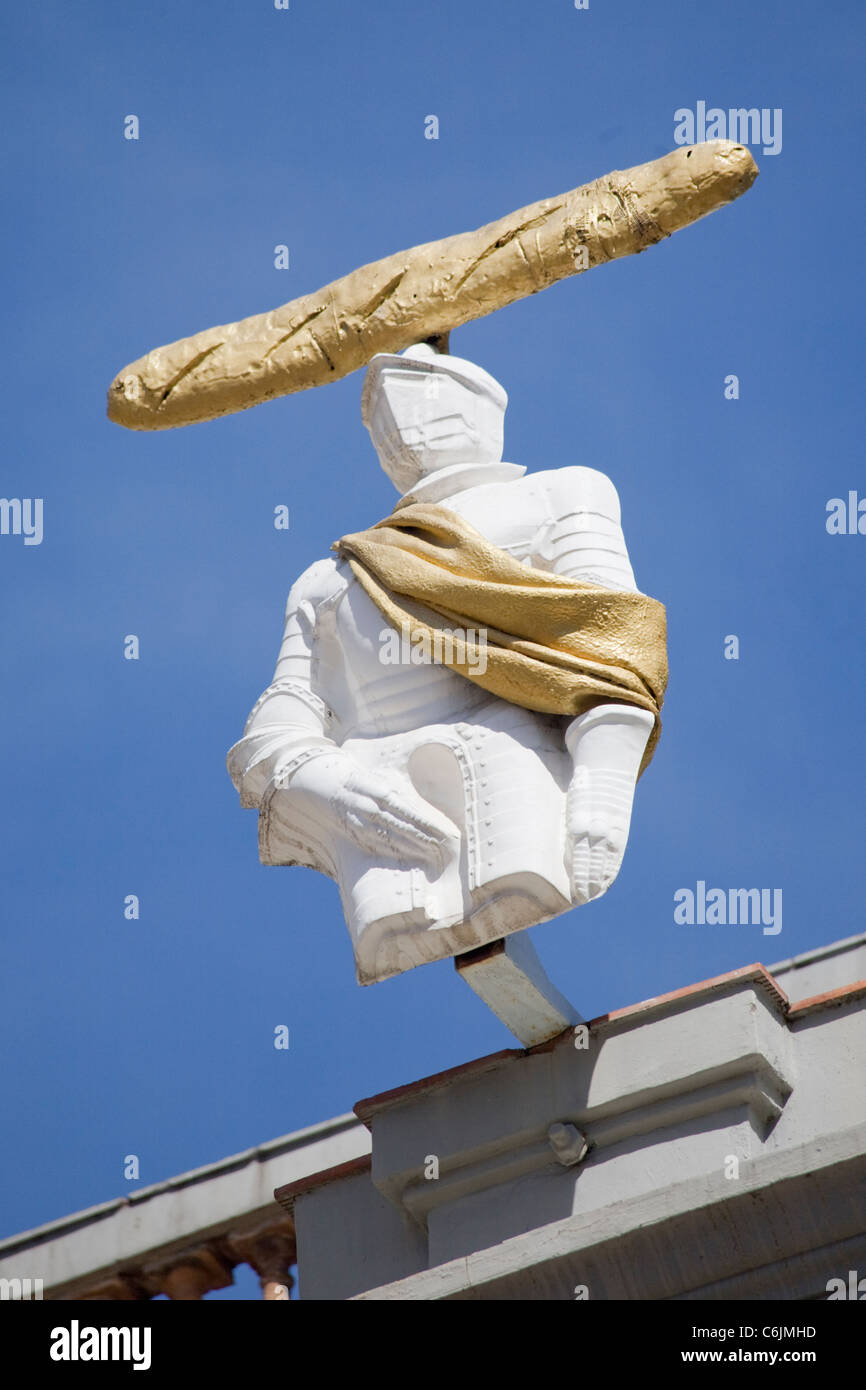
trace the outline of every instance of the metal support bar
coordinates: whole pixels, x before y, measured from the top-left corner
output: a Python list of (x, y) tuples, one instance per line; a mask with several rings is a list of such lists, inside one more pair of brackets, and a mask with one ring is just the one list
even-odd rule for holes
[(454, 957), (458, 973), (524, 1046), (531, 1046), (551, 1039), (583, 1019), (578, 1011), (555, 987), (549, 979), (535, 951), (527, 931), (524, 930)]

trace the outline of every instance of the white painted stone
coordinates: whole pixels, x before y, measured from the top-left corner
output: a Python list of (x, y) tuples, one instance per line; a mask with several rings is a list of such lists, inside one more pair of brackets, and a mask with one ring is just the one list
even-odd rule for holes
[(367, 1130), (351, 1113), (295, 1132), (204, 1167), (0, 1241), (0, 1279), (34, 1274), (43, 1279), (46, 1298), (77, 1299), (83, 1290), (117, 1273), (164, 1261), (174, 1254), (249, 1228), (278, 1214), (273, 1195), (275, 1187), (368, 1155), (372, 1144)]
[[(292, 588), (274, 680), (258, 701), (227, 762), (243, 805), (259, 809), (262, 863), (310, 866), (336, 879), (354, 948), (359, 982), (368, 984), (429, 961), (464, 952), (589, 902), (607, 890), (619, 871), (628, 833), (636, 777), (653, 719), (635, 706), (610, 702), (574, 720), (534, 713), (495, 697), (443, 665), (386, 664), (381, 658), (388, 625), (340, 557), (311, 565)], [(574, 466), (534, 473), (501, 460), (505, 390), (473, 363), (421, 345), (399, 356), (373, 357), (363, 389), (363, 415), (384, 469), (407, 500), (437, 502), (460, 515), (511, 556), (552, 573), (634, 592), (635, 584), (620, 524), (619, 500), (610, 479), (592, 468)]]
[[(761, 969), (748, 969), (592, 1022), (586, 1050), (567, 1036), (532, 1053), (501, 1053), (360, 1103), (371, 1133), (355, 1115), (343, 1116), (0, 1242), (0, 1278), (43, 1278), (46, 1298), (73, 1299), (100, 1280), (274, 1219), (273, 1188), (296, 1220), (301, 1299), (570, 1300), (579, 1284), (598, 1299), (825, 1299), (828, 1279), (866, 1271), (863, 1194), (866, 1172), (866, 1098), (860, 1061), (866, 1051), (866, 998), (861, 988), (792, 1013)], [(863, 979), (864, 936), (816, 949), (777, 967), (781, 976), (807, 972), (810, 997)], [(579, 1163), (563, 1165), (550, 1141), (558, 1125), (581, 1133), (591, 1147)], [(436, 1154), (438, 1177), (429, 1180), (430, 1154)], [(299, 1196), (284, 1195), (285, 1184), (297, 1184)]]
[[(862, 1222), (862, 1194), (866, 1170), (866, 1124), (861, 1123), (815, 1147), (808, 1143), (769, 1153), (761, 1163), (750, 1166), (739, 1183), (728, 1182), (718, 1169), (682, 1179), (673, 1168), (665, 1185), (634, 1195), (623, 1188), (599, 1212), (578, 1211), (443, 1262), (378, 1288), (358, 1289), (357, 1301), (572, 1301), (577, 1284), (588, 1286), (590, 1300), (809, 1300), (826, 1298), (827, 1278), (866, 1267), (866, 1242)], [(323, 1269), (307, 1281), (317, 1298), (327, 1298), (330, 1281)]]
[[(866, 1172), (866, 1097), (859, 1062), (866, 1045), (866, 999), (859, 988), (805, 1012), (792, 1011), (761, 968), (747, 968), (591, 1023), (589, 1049), (575, 1048), (569, 1035), (528, 1053), (501, 1053), (359, 1103), (357, 1110), (373, 1131), (372, 1169), (352, 1185), (352, 1204), (340, 1207), (341, 1240), (360, 1249), (374, 1240), (383, 1198), (409, 1221), (401, 1238), (392, 1222), (382, 1226), (392, 1267), (404, 1273), (374, 1288), (361, 1268), (335, 1273), (317, 1249), (333, 1223), (334, 1184), (310, 1191), (296, 1212), (304, 1296), (402, 1300), (572, 1300), (576, 1285), (588, 1286), (590, 1299), (810, 1299), (826, 1297), (827, 1279), (866, 1267), (862, 1195)], [(856, 974), (857, 941), (810, 954), (818, 994), (845, 955)], [(578, 1134), (590, 1147), (577, 1163), (563, 1164), (552, 1139), (580, 1154)], [(427, 1268), (419, 1270), (416, 1232), (427, 1234)], [(425, 1180), (424, 1156), (437, 1154), (438, 1180)]]
[(767, 968), (781, 986), (792, 1003), (850, 984), (856, 979), (866, 979), (866, 934), (861, 933), (771, 965)]
[[(712, 1170), (727, 1152), (750, 1158), (760, 1153), (784, 1110), (794, 1084), (793, 1050), (780, 999), (768, 996), (760, 970), (685, 997), (650, 1004), (638, 1014), (593, 1025), (589, 1049), (575, 1049), (571, 1035), (523, 1057), (491, 1057), (489, 1066), (431, 1078), (408, 1092), (362, 1103), (358, 1110), (373, 1130), (372, 1182), (379, 1192), (427, 1227), (430, 1265), (491, 1245), (523, 1229), (543, 1226), (573, 1210), (601, 1210), (616, 1194), (650, 1192), (669, 1182)], [(550, 1130), (553, 1124), (571, 1124), (592, 1146), (588, 1159), (564, 1171), (551, 1147)], [(425, 1181), (419, 1159), (428, 1152), (438, 1155), (438, 1181)]]

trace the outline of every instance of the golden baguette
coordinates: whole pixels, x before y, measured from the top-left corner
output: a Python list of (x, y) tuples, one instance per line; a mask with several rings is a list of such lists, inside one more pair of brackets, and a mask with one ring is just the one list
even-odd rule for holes
[(420, 245), (360, 268), (322, 288), (274, 310), (202, 332), (157, 349), (125, 368), (112, 383), (108, 397), (108, 418), (131, 429), (161, 429), (203, 421), (242, 410), (274, 398), (337, 380), (367, 363), (376, 352), (396, 353), (419, 341), (438, 336), (584, 270), (641, 251), (740, 196), (757, 178), (758, 168), (746, 147), (719, 140), (679, 149), (653, 161), (607, 176), (558, 197), (542, 200), (476, 230)]

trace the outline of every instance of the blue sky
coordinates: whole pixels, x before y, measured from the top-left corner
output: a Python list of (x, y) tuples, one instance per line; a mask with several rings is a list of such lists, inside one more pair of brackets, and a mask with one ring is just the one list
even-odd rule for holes
[[(826, 502), (866, 488), (862, 443), (862, 4), (734, 0), (719, 6), (596, 0), (579, 12), (569, 0), (406, 3), (295, 0), (282, 12), (268, 0), (149, 0), (148, 5), (44, 2), (5, 8), (4, 146), (6, 306), (4, 496), (45, 499), (42, 545), (0, 535), (2, 830), (3, 1157), (0, 1233), (11, 1233), (124, 1193), (123, 1156), (137, 1153), (144, 1185), (344, 1111), (360, 1098), (514, 1043), (446, 961), (362, 991), (333, 883), (310, 872), (259, 866), (254, 813), (241, 811), (223, 761), (274, 666), (290, 582), (338, 537), (387, 515), (395, 496), (359, 420), (362, 374), (213, 423), (151, 435), (123, 431), (105, 419), (106, 386), (123, 364), (172, 339), (275, 306), (397, 249), (471, 227), (674, 147), (675, 110), (695, 106), (782, 108), (782, 151), (756, 157), (762, 176), (745, 198), (642, 255), (580, 276), (455, 333), (451, 348), (489, 369), (509, 390), (505, 456), (532, 469), (579, 463), (602, 469), (616, 482), (637, 583), (667, 605), (671, 675), (661, 746), (638, 790), (629, 848), (619, 880), (602, 900), (532, 932), (550, 975), (588, 1017), (759, 960), (768, 963), (862, 930), (866, 867), (863, 851), (863, 536), (828, 536)], [(695, 884), (783, 889), (783, 927), (677, 925), (672, 895)], [(139, 635), (141, 660), (123, 660), (123, 638)], [(290, 270), (274, 269), (274, 245), (290, 245)], [(274, 1051), (275, 1025), (290, 1027), (290, 1051)], [(291, 508), (290, 531), (272, 528), (278, 503)], [(140, 140), (123, 139), (125, 115), (139, 115)], [(740, 637), (740, 660), (724, 660), (725, 635)], [(439, 141), (424, 139), (424, 117), (439, 116)], [(123, 918), (128, 893), (141, 900), (139, 921)], [(727, 374), (739, 376), (740, 399), (723, 398)]]

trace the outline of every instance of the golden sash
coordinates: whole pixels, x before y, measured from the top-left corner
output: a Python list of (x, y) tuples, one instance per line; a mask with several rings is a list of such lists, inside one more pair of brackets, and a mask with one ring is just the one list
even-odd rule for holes
[[(496, 696), (533, 711), (574, 717), (603, 702), (631, 703), (654, 713), (656, 721), (640, 767), (643, 773), (655, 750), (661, 729), (659, 714), (668, 680), (665, 606), (644, 594), (615, 590), (524, 566), (488, 540), (463, 518), (437, 504), (411, 503), (366, 531), (344, 536), (331, 547), (346, 559), (360, 584), (391, 626), (438, 651), (449, 651), (442, 663)], [(484, 630), (486, 670), (478, 674), (477, 650), (464, 639), (470, 629)], [(451, 640), (443, 644), (441, 634), (451, 633)]]

